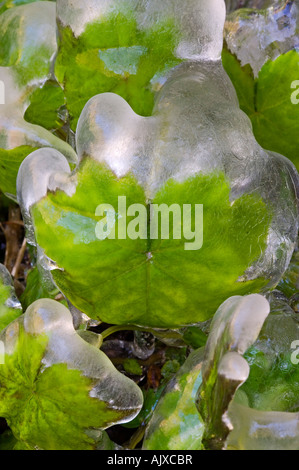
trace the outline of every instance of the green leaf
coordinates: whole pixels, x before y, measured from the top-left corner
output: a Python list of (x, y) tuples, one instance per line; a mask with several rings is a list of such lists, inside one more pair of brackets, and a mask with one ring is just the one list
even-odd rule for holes
[(187, 344), (193, 348), (193, 349), (197, 349), (201, 347), (206, 346), (205, 345), (207, 341), (207, 334), (206, 334), (197, 326), (192, 326), (194, 327), (189, 327), (184, 330), (183, 334), (183, 338), (186, 344)]
[[(5, 418), (16, 439), (25, 445), (45, 450), (89, 450), (97, 447), (99, 439), (93, 434), (92, 429), (102, 430), (112, 424), (133, 418), (142, 404), (140, 400), (141, 393), (136, 385), (117, 371), (101, 351), (87, 343), (77, 335), (72, 326), (72, 317), (66, 308), (54, 301), (44, 299), (34, 303), (20, 320), (10, 325), (1, 336), (5, 349), (5, 363), (0, 366), (0, 416)], [(107, 382), (109, 389), (109, 399), (105, 389)]]
[(148, 427), (146, 433), (143, 445), (143, 450), (203, 450), (202, 439), (204, 431), (204, 424), (196, 406), (196, 397), (200, 386), (202, 382), (201, 372), (201, 365), (203, 357), (203, 350), (199, 350), (192, 353), (187, 360), (176, 376), (166, 388), (156, 407)]
[(24, 311), (34, 302), (39, 299), (46, 298), (50, 298), (55, 299), (56, 295), (60, 292), (55, 288), (51, 291), (45, 286), (41, 275), (37, 267), (34, 267), (28, 274), (26, 280), (26, 287), (23, 293), (20, 298), (21, 303)]
[(0, 189), (5, 193), (16, 195), (16, 181), (19, 168), (22, 162), (29, 154), (37, 149), (36, 147), (26, 146), (24, 145), (11, 150), (0, 149)]
[(5, 364), (0, 367), (0, 374), (1, 392), (0, 415), (6, 418), (8, 423), (18, 440), (43, 449), (87, 449), (92, 448), (92, 442), (83, 431), (85, 427), (102, 425), (100, 417), (106, 409), (88, 396), (91, 386), (90, 381), (81, 375), (79, 371), (69, 370), (65, 364), (57, 364), (41, 372), (41, 362), (45, 351), (46, 343), (45, 339), (32, 337), (25, 335), (20, 338), (16, 352), (10, 357), (5, 356)]
[(298, 144), (299, 126), (299, 105), (292, 102), (291, 97), (295, 90), (291, 86), (299, 78), (299, 53), (295, 50), (281, 55), (274, 61), (268, 61), (260, 71), (258, 76), (255, 80), (250, 65), (242, 67), (237, 58), (224, 48), (222, 58), (223, 64), (235, 87), (240, 103), (240, 107), (251, 119), (255, 136), (260, 145), (266, 149), (282, 154), (288, 158), (299, 168)]
[(142, 367), (141, 367), (136, 359), (126, 359), (123, 364), (123, 366), (126, 372), (133, 375), (141, 376), (143, 372)]
[(163, 77), (170, 69), (182, 61), (174, 56), (179, 37), (173, 21), (157, 22), (155, 26), (149, 28), (137, 26), (136, 12), (128, 10), (125, 14), (119, 12), (111, 14), (93, 23), (88, 24), (83, 34), (76, 38), (70, 28), (60, 25), (60, 34), (59, 51), (55, 67), (55, 73), (59, 81), (64, 88), (71, 120), (72, 129), (76, 130), (76, 125), (83, 108), (89, 99), (97, 94), (110, 91), (123, 97), (132, 107), (136, 113), (147, 116), (151, 114), (153, 108), (155, 92), (159, 90), (159, 77)]
[(30, 96), (30, 104), (25, 113), (24, 118), (27, 122), (44, 127), (46, 130), (54, 131), (62, 127), (66, 123), (66, 118), (63, 114), (61, 109), (65, 104), (64, 92), (56, 82), (47, 81), (41, 88), (37, 88)]
[(9, 273), (3, 265), (0, 265), (0, 332), (9, 324), (18, 317), (22, 314), (21, 306), (17, 300), (15, 294), (14, 290), (12, 286), (12, 280)]
[[(34, 206), (32, 210), (37, 241), (49, 258), (55, 261), (59, 269), (53, 269), (52, 274), (56, 285), (73, 304), (88, 315), (111, 324), (134, 324), (162, 328), (176, 327), (203, 321), (212, 316), (219, 305), (230, 295), (259, 291), (267, 282), (264, 278), (240, 283), (238, 280), (264, 249), (271, 216), (263, 201), (255, 195), (243, 195), (232, 206), (229, 199), (230, 187), (223, 174), (198, 175), (180, 184), (171, 180), (160, 190), (152, 202), (158, 204), (194, 204), (200, 201), (204, 206), (204, 245), (199, 251), (185, 251), (185, 240), (174, 240), (171, 235), (169, 240), (141, 240), (97, 239), (95, 231), (99, 219), (95, 214), (97, 206), (102, 203), (111, 204), (117, 212), (119, 195), (126, 196), (127, 206), (138, 203), (147, 206), (144, 192), (131, 175), (117, 179), (109, 169), (87, 157), (76, 172), (77, 185), (75, 195), (69, 196), (61, 191), (50, 193)], [(119, 219), (115, 227), (118, 234)], [(128, 217), (127, 224), (133, 219)]]

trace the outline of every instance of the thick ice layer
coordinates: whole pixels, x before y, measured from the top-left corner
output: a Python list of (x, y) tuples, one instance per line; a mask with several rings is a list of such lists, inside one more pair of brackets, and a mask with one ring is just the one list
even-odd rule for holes
[[(244, 354), (248, 348), (255, 342), (266, 319), (270, 311), (270, 306), (267, 300), (259, 294), (253, 294), (245, 297), (235, 296), (230, 298), (220, 306), (211, 324), (211, 330), (206, 347), (204, 360), (202, 370), (203, 380), (207, 380), (211, 370), (217, 362), (221, 363), (221, 375), (224, 375), (227, 367), (228, 375), (231, 375), (231, 368), (230, 363), (235, 361), (235, 356), (228, 356), (223, 363), (227, 352), (231, 353), (234, 352), (240, 356)], [(245, 374), (245, 370), (241, 367), (240, 372), (240, 378)], [(220, 358), (222, 353), (223, 359)]]
[(227, 445), (229, 449), (238, 450), (297, 450), (299, 446), (299, 413), (265, 412), (251, 409), (236, 403), (232, 403), (229, 410), (229, 415), (233, 425), (233, 431), (229, 436)]
[(71, 180), (66, 180), (71, 171), (68, 163), (66, 159), (62, 154), (55, 150), (50, 148), (45, 148), (31, 153), (29, 158), (27, 157), (20, 167), (17, 180), (17, 189), (18, 201), (22, 208), (22, 213), (25, 223), (27, 232), (26, 235), (29, 243), (33, 245), (35, 244), (34, 228), (32, 227), (30, 211), (31, 206), (41, 199), (47, 194), (48, 190), (55, 190), (61, 186), (67, 192), (71, 195), (73, 191), (71, 188), (72, 184)]
[(299, 25), (298, 21), (299, 9), (299, 0), (287, 2), (282, 0), (266, 10), (258, 11), (241, 10), (233, 13), (227, 17), (224, 34), (228, 49), (237, 56), (242, 65), (250, 64), (256, 77), (263, 65), (269, 60), (274, 60), (280, 55), (294, 49), (299, 49)]
[(117, 12), (133, 12), (139, 27), (146, 29), (166, 20), (174, 20), (175, 27), (178, 31), (179, 42), (176, 53), (178, 58), (193, 60), (202, 59), (215, 60), (220, 58), (222, 46), (222, 31), (225, 14), (225, 5), (223, 0), (190, 0), (186, 2), (167, 0), (162, 1), (158, 0), (107, 0), (101, 1), (93, 0), (83, 3), (79, 0), (57, 0), (57, 7), (58, 20), (65, 26), (69, 26), (77, 37), (85, 31), (87, 25), (102, 20), (106, 17)]
[(80, 370), (83, 375), (92, 379), (96, 382), (89, 395), (107, 403), (108, 408), (124, 411), (125, 418), (119, 422), (125, 422), (134, 418), (141, 409), (143, 400), (142, 392), (132, 381), (116, 370), (104, 353), (81, 338), (74, 329), (72, 316), (67, 308), (55, 301), (48, 299), (41, 299), (32, 304), (27, 310), (23, 317), (12, 324), (3, 332), (1, 338), (5, 345), (7, 354), (12, 354), (20, 331), (19, 324), (23, 325), (26, 333), (33, 335), (48, 335), (49, 341), (43, 361), (44, 367), (50, 367), (54, 364), (66, 364), (68, 368)]
[(76, 156), (71, 147), (40, 126), (30, 124), (23, 119), (24, 114), (28, 106), (28, 97), (35, 87), (39, 87), (51, 76), (54, 58), (57, 47), (56, 38), (56, 14), (55, 3), (46, 1), (32, 3), (8, 10), (0, 16), (0, 36), (5, 37), (6, 47), (0, 61), (0, 81), (2, 82), (3, 98), (0, 102), (0, 148), (10, 150), (21, 146), (42, 147), (47, 146), (57, 148), (71, 161), (76, 161)]
[(264, 324), (258, 338), (246, 353), (245, 357), (250, 362), (251, 375), (240, 391), (242, 395), (237, 396), (235, 401), (231, 403), (228, 414), (233, 426), (233, 430), (228, 439), (228, 448), (251, 450), (298, 450), (299, 436), (298, 388), (297, 364), (291, 361), (298, 358), (298, 349), (299, 326), (297, 316), (287, 303), (281, 300), (271, 300), (271, 312)]
[(250, 371), (249, 366), (243, 356), (248, 347), (255, 342), (270, 311), (270, 306), (267, 300), (259, 294), (244, 296), (235, 296), (228, 299), (220, 306), (215, 315), (211, 324), (211, 329), (206, 346), (201, 370), (202, 376), (202, 383), (198, 395), (198, 409), (205, 422), (205, 431), (204, 440), (209, 449), (223, 449), (228, 435), (232, 428), (231, 420), (227, 415), (227, 410), (238, 388), (247, 380)]

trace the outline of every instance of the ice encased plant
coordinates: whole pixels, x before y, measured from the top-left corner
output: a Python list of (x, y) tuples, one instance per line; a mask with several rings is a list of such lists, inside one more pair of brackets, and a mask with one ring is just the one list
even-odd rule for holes
[(260, 5), (261, 10), (247, 8), (236, 11), (227, 16), (224, 32), (225, 46), (223, 53), (223, 64), (235, 87), (240, 101), (240, 107), (250, 117), (253, 127), (254, 134), (260, 145), (270, 150), (281, 153), (287, 157), (299, 168), (298, 149), (299, 121), (298, 87), (299, 67), (299, 0), (286, 1), (280, 0), (267, 5)]
[[(57, 137), (54, 133), (38, 124), (48, 122), (51, 118), (45, 115), (49, 110), (49, 106), (54, 97), (63, 93), (56, 84), (48, 85), (53, 79), (53, 66), (57, 48), (56, 33), (56, 6), (54, 2), (42, 1), (19, 6), (15, 8), (9, 8), (0, 15), (0, 35), (1, 39), (0, 60), (0, 87), (2, 92), (0, 99), (0, 161), (1, 165), (0, 184), (0, 191), (15, 195), (16, 191), (16, 177), (19, 166), (26, 156), (34, 150), (43, 147), (52, 147), (57, 149), (65, 155), (70, 162), (75, 161), (76, 155), (71, 146)], [(38, 112), (42, 115), (39, 120), (30, 118), (27, 114), (35, 92), (43, 93), (47, 86), (50, 91), (39, 97), (41, 103)]]
[[(64, 156), (53, 149), (38, 150), (25, 159), (18, 174), (18, 197), (26, 223), (30, 242), (38, 246), (57, 286), (75, 306), (90, 316), (114, 324), (136, 324), (155, 327), (177, 327), (203, 321), (212, 316), (219, 305), (231, 295), (263, 291), (275, 286), (288, 265), (294, 248), (298, 230), (297, 187), (298, 175), (294, 167), (285, 157), (262, 149), (255, 140), (249, 118), (240, 110), (235, 91), (222, 66), (221, 59), (222, 37), (225, 14), (224, 1), (192, 1), (193, 8), (182, 11), (180, 2), (162, 3), (153, 1), (133, 11), (136, 21), (141, 25), (170, 21), (177, 36), (175, 53), (182, 63), (168, 70), (167, 79), (156, 97), (152, 116), (144, 117), (136, 114), (124, 99), (112, 92), (95, 96), (86, 104), (78, 122), (76, 140), (79, 164), (72, 173)], [(95, 211), (100, 204), (109, 204), (117, 209), (118, 196), (126, 196), (127, 206), (138, 203), (147, 206), (151, 204), (204, 204), (204, 241), (201, 250), (185, 251), (185, 239), (137, 239), (96, 239), (96, 226), (99, 220)], [(97, 10), (89, 17), (76, 29), (77, 13), (68, 6), (64, 12), (64, 24), (74, 24), (74, 35), (81, 33), (96, 16)], [(107, 2), (113, 15), (127, 14), (112, 2)], [(133, 6), (129, 0), (121, 6)], [(194, 10), (198, 18), (194, 24)], [(98, 25), (103, 16), (99, 12)]]
[[(66, 450), (91, 450), (97, 448), (104, 437), (103, 430), (115, 424), (131, 421), (139, 412), (142, 406), (143, 398), (140, 388), (132, 381), (116, 370), (107, 356), (94, 345), (86, 342), (74, 328), (72, 316), (66, 307), (51, 299), (42, 299), (33, 303), (24, 314), (11, 323), (1, 332), (0, 341), (4, 345), (5, 359), (0, 369), (0, 416), (5, 418), (17, 441), (16, 448), (21, 449)], [(89, 335), (98, 336), (94, 332)]]

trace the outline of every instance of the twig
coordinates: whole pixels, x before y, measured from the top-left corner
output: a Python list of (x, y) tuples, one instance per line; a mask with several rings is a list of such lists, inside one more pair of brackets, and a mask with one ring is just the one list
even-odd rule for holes
[(17, 278), (17, 276), (20, 266), (25, 254), (27, 242), (26, 238), (24, 238), (22, 245), (18, 253), (18, 255), (16, 261), (12, 270), (11, 275), (15, 278)]

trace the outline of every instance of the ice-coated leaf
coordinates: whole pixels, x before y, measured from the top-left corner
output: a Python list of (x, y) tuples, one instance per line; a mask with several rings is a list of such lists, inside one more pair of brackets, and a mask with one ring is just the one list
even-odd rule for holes
[[(137, 203), (145, 204), (145, 196), (141, 187), (129, 176), (116, 181), (112, 172), (108, 171), (92, 159), (87, 159), (77, 173), (77, 191), (72, 197), (60, 191), (41, 200), (34, 209), (34, 224), (37, 242), (57, 265), (52, 265), (51, 271), (54, 281), (75, 306), (91, 317), (96, 317), (109, 323), (121, 324), (132, 323), (156, 327), (173, 327), (201, 321), (212, 315), (217, 307), (231, 292), (244, 294), (248, 289), (259, 290), (262, 285), (262, 280), (235, 283), (253, 258), (258, 257), (261, 245), (254, 246), (254, 241), (266, 237), (264, 224), (267, 214), (264, 203), (250, 196), (244, 196), (231, 207), (229, 201), (229, 187), (223, 175), (199, 176), (183, 184), (173, 183), (164, 188), (153, 201), (159, 203), (176, 201), (180, 204), (201, 201), (206, 207), (205, 227), (206, 245), (200, 251), (190, 252), (184, 251), (184, 241), (162, 240), (97, 240), (95, 230), (99, 219), (94, 215), (99, 202), (106, 201), (115, 205), (119, 194), (126, 195), (128, 204)], [(250, 214), (254, 227), (250, 232), (246, 224)], [(33, 186), (28, 180), (29, 194), (32, 194)], [(36, 155), (36, 161), (42, 162), (42, 155)], [(219, 235), (215, 237), (215, 223), (219, 230)], [(208, 260), (212, 260), (213, 265), (207, 270)], [(25, 164), (21, 169), (21, 175), (26, 173)], [(186, 274), (184, 280), (180, 275), (183, 269)], [(153, 255), (149, 260), (148, 252)]]
[(267, 10), (257, 12), (256, 10), (241, 10), (230, 15), (226, 23), (225, 33), (226, 47), (223, 52), (223, 60), (224, 66), (236, 89), (242, 110), (250, 117), (256, 139), (265, 148), (282, 154), (289, 158), (299, 169), (298, 146), (299, 124), (298, 83), (299, 71), (298, 35), (299, 29), (299, 6), (297, 2), (289, 2), (281, 1), (278, 6), (272, 6)]
[(299, 382), (298, 353), (299, 324), (297, 319), (297, 315), (287, 303), (281, 300), (276, 300), (271, 302), (271, 313), (267, 319), (256, 342), (247, 350), (244, 356), (250, 366), (250, 374), (248, 379), (241, 389), (246, 394), (248, 405), (252, 408), (263, 411), (276, 411), (299, 412), (298, 393)]
[(184, 60), (205, 59), (212, 60), (220, 58), (222, 43), (221, 30), (225, 15), (225, 8), (223, 0), (189, 0), (182, 10), (180, 1), (164, 0), (161, 4), (159, 0), (144, 1), (140, 0), (108, 0), (104, 2), (93, 0), (86, 0), (83, 7), (81, 0), (57, 0), (57, 10), (60, 42), (55, 72), (66, 93), (67, 104), (72, 120), (72, 126), (74, 130), (82, 109), (90, 98), (98, 93), (112, 91), (125, 98), (135, 111), (142, 115), (150, 115), (153, 108), (155, 95), (161, 88), (172, 68)]
[(289, 1), (281, 0), (277, 0), (270, 5), (260, 5), (261, 10), (247, 8), (238, 10), (227, 16), (225, 25), (224, 34), (225, 40), (230, 51), (237, 56), (243, 66), (249, 64), (253, 71), (256, 78), (264, 64), (269, 60), (273, 61), (281, 55), (298, 48), (298, 36), (299, 26), (298, 22), (299, 14), (298, 2), (293, 0)]
[(14, 289), (12, 285), (12, 279), (7, 269), (0, 263), (0, 332), (10, 323), (22, 314), (22, 310), (21, 305), (16, 296)]
[(174, 379), (171, 380), (155, 408), (154, 413), (147, 428), (143, 445), (143, 450), (200, 450), (203, 448), (202, 443), (202, 439), (204, 431), (204, 423), (196, 407), (196, 397), (200, 386), (202, 382), (201, 373), (200, 374), (203, 356), (203, 350), (199, 349), (191, 354)]
[(247, 380), (238, 391), (234, 400), (229, 407), (228, 415), (234, 429), (228, 437), (227, 447), (230, 449), (244, 450), (297, 450), (299, 445), (299, 415), (298, 394), (299, 380), (298, 365), (299, 359), (298, 348), (299, 326), (297, 316), (284, 300), (273, 297), (271, 301), (271, 312), (265, 322), (257, 339), (244, 355), (250, 367), (250, 373)]
[[(51, 116), (48, 111), (55, 112), (55, 97), (48, 88), (39, 89), (52, 75), (53, 61), (57, 47), (56, 38), (56, 7), (54, 2), (35, 2), (8, 9), (0, 15), (0, 33), (1, 39), (0, 62), (0, 163), (1, 167), (0, 190), (13, 194), (16, 192), (16, 175), (21, 162), (26, 156), (37, 148), (46, 147), (57, 148), (70, 161), (76, 161), (76, 154), (70, 146), (39, 125), (50, 125), (49, 121)], [(44, 92), (46, 99), (47, 107), (39, 108), (39, 112), (46, 113), (47, 117), (37, 119), (34, 114), (34, 103), (37, 98), (36, 93), (40, 95)], [(24, 120), (26, 110), (32, 100), (27, 115), (27, 120), (32, 119), (33, 124)], [(41, 95), (38, 102), (42, 103)]]
[(116, 423), (126, 422), (135, 417), (142, 407), (142, 393), (134, 383), (116, 370), (104, 353), (81, 338), (74, 329), (71, 314), (64, 306), (50, 299), (40, 299), (30, 306), (22, 317), (11, 324), (2, 332), (1, 339), (4, 343), (5, 351), (5, 364), (0, 366), (0, 416), (6, 419), (16, 438), (27, 445), (46, 450), (89, 449), (96, 448), (98, 441), (94, 435), (92, 429), (102, 430)]
[(198, 410), (205, 423), (203, 442), (207, 449), (224, 449), (226, 439), (233, 427), (227, 412), (230, 404), (237, 390), (247, 379), (249, 375), (249, 366), (243, 356), (247, 349), (255, 342), (270, 311), (270, 306), (268, 302), (263, 296), (256, 294), (243, 297), (237, 296), (229, 298), (219, 308), (212, 321), (210, 334), (207, 342), (201, 371), (202, 381), (198, 396)]

